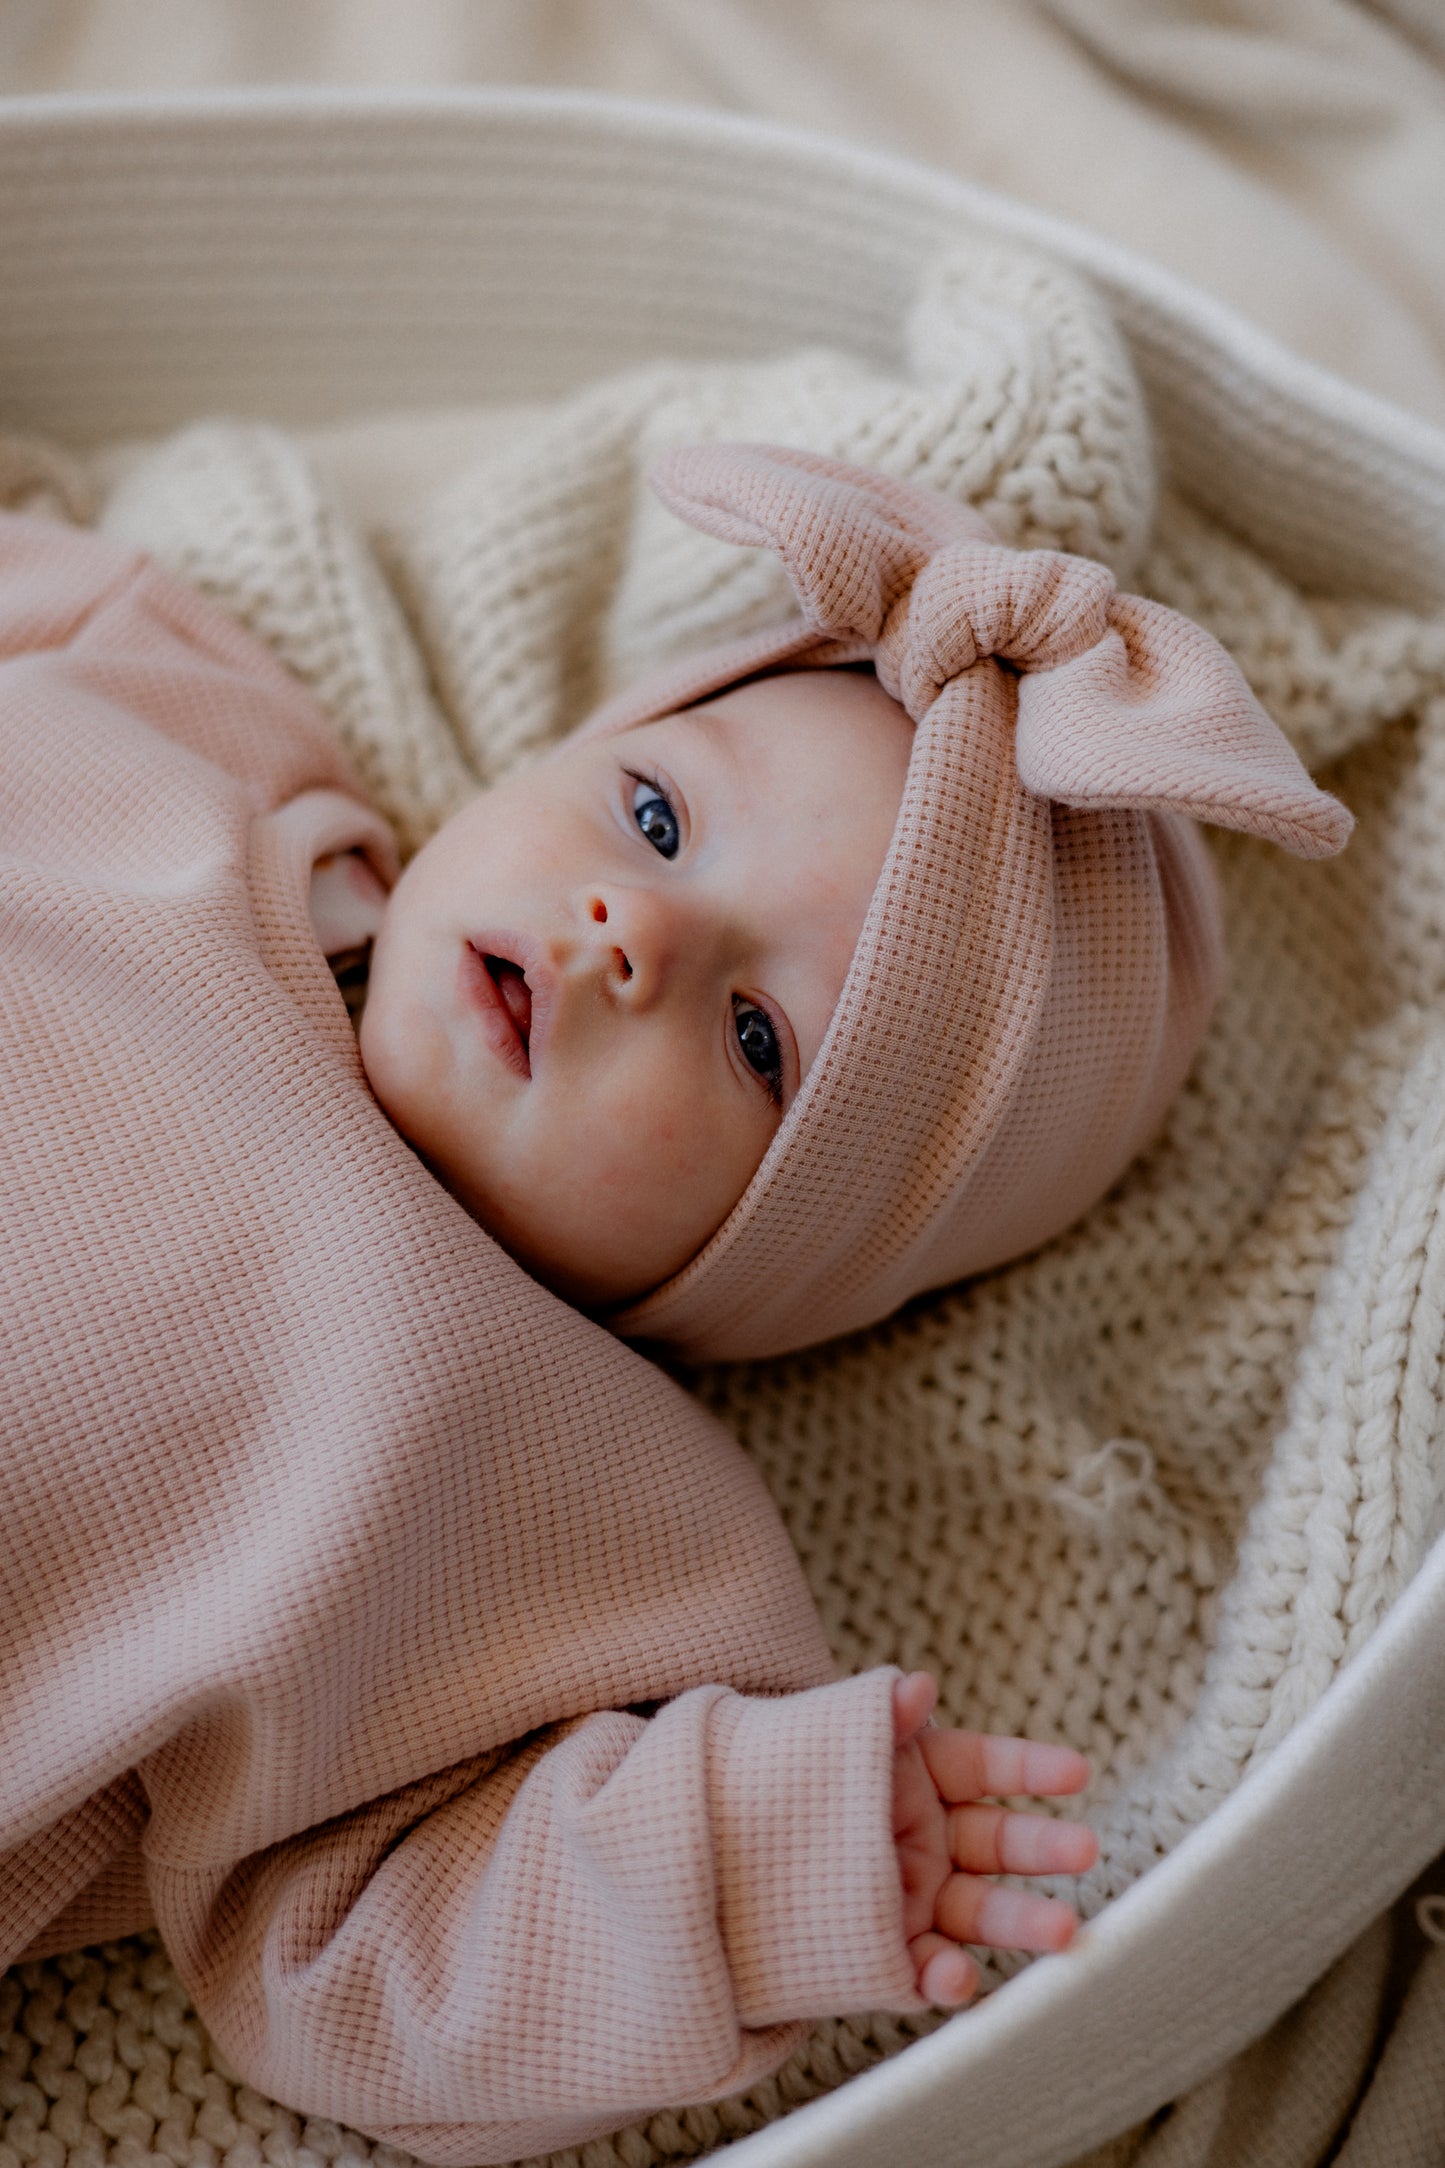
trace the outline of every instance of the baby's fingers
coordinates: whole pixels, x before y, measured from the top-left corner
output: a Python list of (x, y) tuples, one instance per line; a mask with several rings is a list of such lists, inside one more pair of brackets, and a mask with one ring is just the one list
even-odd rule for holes
[(917, 1736), (928, 1769), (941, 1796), (947, 1801), (962, 1802), (986, 1796), (1064, 1796), (1082, 1791), (1089, 1782), (1090, 1766), (1083, 1756), (1064, 1746), (953, 1729), (926, 1729)]
[(969, 1804), (950, 1808), (947, 1820), (948, 1845), (954, 1865), (968, 1873), (983, 1876), (1002, 1874), (1034, 1875), (1082, 1873), (1094, 1864), (1098, 1851), (1097, 1837), (1086, 1825), (1008, 1810), (1001, 1807)]
[(1069, 1946), (1080, 1924), (1071, 1908), (1058, 1900), (1004, 1886), (961, 1872), (950, 1875), (935, 1901), (934, 1926), (952, 1941), (1032, 1952), (1057, 1952)]
[(978, 1987), (979, 1967), (966, 1953), (937, 1933), (927, 1932), (914, 1938), (908, 1947), (915, 1966), (918, 1991), (936, 2007), (957, 2007), (970, 2000)]

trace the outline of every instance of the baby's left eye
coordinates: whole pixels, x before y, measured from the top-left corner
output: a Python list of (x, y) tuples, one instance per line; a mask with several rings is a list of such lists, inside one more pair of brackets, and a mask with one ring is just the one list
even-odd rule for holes
[(665, 858), (670, 859), (676, 856), (680, 840), (680, 829), (676, 813), (671, 803), (655, 784), (639, 779), (633, 794), (633, 813), (639, 829), (648, 842)]
[(733, 996), (734, 1025), (745, 1060), (767, 1085), (770, 1097), (780, 1106), (782, 1098), (782, 1054), (772, 1022), (764, 1010), (740, 996)]

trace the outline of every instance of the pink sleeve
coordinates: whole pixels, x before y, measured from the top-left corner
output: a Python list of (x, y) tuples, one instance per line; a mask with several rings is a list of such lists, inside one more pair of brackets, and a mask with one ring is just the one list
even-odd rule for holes
[(64, 713), (68, 730), (111, 729), (140, 717), (148, 729), (208, 761), (250, 788), (259, 810), (277, 807), (308, 789), (329, 788), (361, 795), (335, 730), (316, 701), (264, 645), (220, 607), (140, 552), (88, 531), (0, 510), (0, 667), (27, 674), (26, 713)]
[(94, 614), (135, 580), (144, 562), (139, 552), (47, 518), (0, 512), (0, 657), (65, 647)]
[(581, 2143), (653, 2109), (727, 2095), (773, 2069), (797, 2042), (796, 2021), (873, 2007), (916, 2008), (891, 1828), (891, 1670), (761, 1700), (714, 1685), (688, 1691), (649, 1719), (616, 1711), (393, 1795), (221, 1873), (148, 1862), (157, 1923), (218, 2044), (253, 2085), (443, 2163), (495, 2162)]

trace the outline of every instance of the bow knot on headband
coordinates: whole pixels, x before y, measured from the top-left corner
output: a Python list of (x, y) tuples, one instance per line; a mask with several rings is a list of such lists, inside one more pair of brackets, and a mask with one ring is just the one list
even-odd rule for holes
[(679, 517), (726, 542), (775, 551), (798, 598), (792, 620), (673, 666), (611, 702), (584, 727), (606, 734), (682, 709), (761, 673), (867, 662), (916, 727), (895, 833), (826, 1040), (742, 1200), (689, 1265), (610, 1322), (699, 1358), (773, 1354), (875, 1321), (915, 1294), (1005, 1262), (1059, 1232), (1096, 1200), (1154, 1134), (1200, 1040), (1221, 981), (1222, 941), (1216, 881), (1194, 819), (1249, 832), (1308, 859), (1337, 852), (1353, 827), (1346, 808), (1314, 784), (1225, 651), (1204, 629), (1161, 605), (1118, 591), (1104, 566), (1066, 553), (1006, 548), (972, 510), (938, 494), (818, 455), (765, 445), (709, 444), (672, 451), (654, 465), (651, 486)]
[(894, 607), (878, 641), (875, 665), (880, 681), (918, 722), (948, 682), (988, 657), (1009, 665), (1021, 674), (1055, 670), (1098, 644), (1109, 632), (1109, 605), (1115, 592), (1112, 574), (1100, 564), (1050, 551), (1019, 551), (982, 543), (944, 547), (921, 568), (906, 601)]

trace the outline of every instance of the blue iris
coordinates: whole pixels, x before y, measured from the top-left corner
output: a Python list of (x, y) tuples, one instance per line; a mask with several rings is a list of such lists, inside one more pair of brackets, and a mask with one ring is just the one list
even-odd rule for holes
[(782, 1056), (775, 1030), (766, 1012), (741, 996), (733, 996), (733, 1013), (739, 1045), (748, 1064), (768, 1085), (771, 1096), (780, 1103), (782, 1083)]
[(655, 784), (639, 779), (633, 797), (633, 813), (642, 836), (665, 858), (670, 859), (676, 856), (680, 841), (680, 830), (677, 816), (671, 803)]

